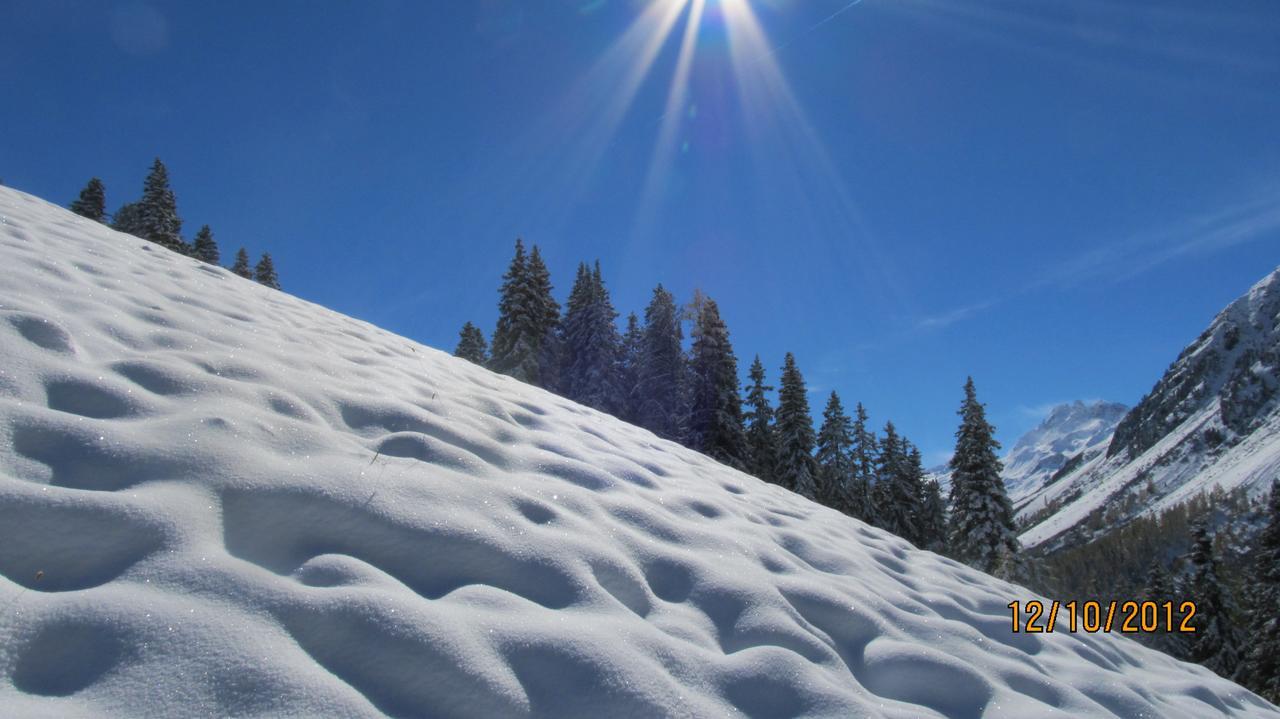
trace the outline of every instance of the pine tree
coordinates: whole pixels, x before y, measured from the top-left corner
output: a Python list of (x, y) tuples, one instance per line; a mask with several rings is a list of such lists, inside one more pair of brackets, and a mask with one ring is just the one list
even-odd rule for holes
[(1268, 524), (1256, 539), (1251, 576), (1249, 643), (1241, 671), (1244, 684), (1271, 702), (1280, 704), (1280, 478), (1272, 482), (1268, 506)]
[(193, 243), (193, 256), (198, 259), (211, 264), (218, 264), (220, 260), (220, 254), (218, 246), (208, 225), (203, 225), (195, 236)]
[(683, 396), (686, 378), (685, 359), (682, 348), (683, 334), (674, 297), (659, 284), (655, 289), (650, 303), (646, 309), (640, 361), (637, 374), (637, 423), (662, 437), (678, 441), (684, 437), (686, 421)]
[(867, 429), (868, 415), (862, 404), (857, 403), (851, 433), (850, 463), (852, 474), (851, 481), (845, 485), (843, 501), (846, 510), (850, 515), (872, 524), (877, 524), (872, 515), (872, 486), (877, 464), (875, 435)]
[(234, 263), (230, 269), (235, 274), (247, 279), (253, 279), (254, 276), (249, 264), (249, 258), (245, 248), (241, 247), (237, 252)]
[(460, 339), (453, 355), (482, 366), (487, 362), (487, 344), (483, 332), (469, 321), (464, 324), (459, 334)]
[(1213, 552), (1212, 540), (1203, 519), (1192, 525), (1191, 577), (1190, 582), (1196, 607), (1194, 622), (1196, 630), (1190, 649), (1190, 660), (1199, 663), (1223, 677), (1234, 679), (1238, 667), (1240, 641), (1231, 621), (1232, 602), (1219, 578), (1217, 562)]
[(825, 505), (847, 513), (852, 512), (845, 502), (849, 486), (853, 481), (853, 469), (850, 455), (853, 443), (851, 421), (844, 411), (838, 394), (832, 390), (823, 413), (823, 421), (817, 434), (815, 459), (817, 466), (818, 500)]
[(619, 389), (620, 417), (629, 422), (635, 423), (637, 419), (637, 410), (636, 391), (643, 344), (643, 332), (637, 315), (633, 312), (628, 314), (626, 328), (621, 341), (619, 364)]
[(254, 270), (254, 278), (258, 283), (273, 289), (281, 289), (278, 278), (270, 253), (264, 252)]
[(746, 409), (747, 472), (766, 482), (776, 482), (778, 465), (777, 452), (777, 440), (773, 423), (774, 413), (769, 401), (767, 393), (773, 390), (772, 386), (765, 385), (765, 369), (757, 354), (749, 370), (751, 384), (747, 386)]
[(610, 300), (597, 262), (593, 271), (581, 263), (567, 306), (563, 326), (563, 369), (561, 373), (562, 388), (566, 397), (603, 411), (618, 414), (623, 412), (621, 391), (620, 362), (621, 344), (615, 324), (617, 315)]
[(80, 193), (78, 198), (69, 205), (70, 211), (95, 221), (105, 223), (106, 212), (105, 207), (105, 187), (99, 178), (95, 177), (88, 181), (86, 186)]
[(181, 237), (181, 220), (177, 213), (175, 196), (170, 186), (166, 167), (157, 157), (144, 184), (143, 195), (139, 203), (139, 220), (142, 237), (172, 250), (186, 253), (186, 246)]
[(792, 353), (788, 352), (785, 357), (779, 392), (779, 404), (776, 415), (776, 428), (779, 448), (778, 483), (794, 492), (813, 500), (817, 495), (816, 466), (813, 456), (815, 438), (805, 384)]
[(141, 238), (144, 232), (141, 215), (141, 206), (137, 203), (125, 203), (113, 214), (110, 226), (115, 230)]
[(957, 440), (955, 452), (950, 462), (952, 472), (950, 529), (950, 548), (958, 559), (982, 571), (992, 573), (1009, 564), (1019, 551), (1014, 525), (1012, 508), (1001, 477), (1002, 466), (996, 453), (1000, 446), (994, 437), (994, 429), (986, 420), (984, 406), (978, 402), (972, 378), (968, 378), (964, 387), (965, 398), (958, 413), (963, 420), (956, 434)]
[(727, 327), (720, 316), (717, 304), (707, 297), (699, 308), (693, 332), (689, 396), (691, 405), (688, 432), (690, 446), (731, 467), (744, 470), (749, 459), (743, 422), (742, 401), (738, 388), (738, 365), (731, 344)]

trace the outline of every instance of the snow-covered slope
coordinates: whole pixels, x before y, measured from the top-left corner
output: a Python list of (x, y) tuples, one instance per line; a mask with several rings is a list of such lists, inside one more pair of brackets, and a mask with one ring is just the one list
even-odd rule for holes
[[(1002, 458), (1003, 470), (1002, 477), (1011, 500), (1016, 506), (1033, 495), (1049, 482), (1068, 461), (1081, 454), (1091, 456), (1104, 451), (1117, 424), (1125, 414), (1128, 408), (1121, 404), (1101, 401), (1085, 402), (1079, 400), (1055, 406), (1036, 427), (1022, 435)], [(945, 464), (929, 471), (927, 478), (937, 480), (945, 491), (950, 487), (950, 470)]]
[(723, 466), (627, 424), (370, 326), (96, 225), (22, 193), (0, 187), (0, 538), (0, 705), (3, 716), (318, 716), (779, 717), (1278, 716), (1280, 712), (1234, 684), (1115, 636), (1012, 634), (1005, 604), (1029, 594)]
[(1222, 311), (1202, 334), (1183, 351), (1147, 396), (1122, 419), (1105, 450), (1083, 455), (1066, 474), (1019, 505), (1020, 517), (1035, 517), (1035, 523), (1020, 536), (1026, 546), (1082, 540), (1083, 523), (1095, 512), (1110, 511), (1112, 524), (1139, 513), (1160, 511), (1217, 486), (1230, 490), (1242, 487), (1254, 495), (1265, 490), (1280, 468), (1280, 276), (1280, 269), (1266, 277)]

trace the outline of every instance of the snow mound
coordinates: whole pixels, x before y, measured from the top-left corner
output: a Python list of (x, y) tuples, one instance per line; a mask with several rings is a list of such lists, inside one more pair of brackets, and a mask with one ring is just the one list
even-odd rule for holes
[(1114, 636), (1012, 634), (1006, 604), (1031, 595), (730, 469), (625, 423), (362, 323), (98, 225), (22, 193), (0, 187), (0, 703), (6, 716), (719, 716), (778, 717), (811, 716), (1277, 716), (1275, 708), (1230, 682)]

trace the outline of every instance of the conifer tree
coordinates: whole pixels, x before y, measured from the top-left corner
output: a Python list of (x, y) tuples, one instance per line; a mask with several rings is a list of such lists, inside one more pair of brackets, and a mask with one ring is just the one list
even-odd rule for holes
[[(1172, 581), (1161, 560), (1157, 557), (1152, 563), (1147, 575), (1142, 597), (1144, 601), (1152, 602), (1159, 606), (1174, 600)], [(1176, 658), (1184, 660), (1188, 658), (1188, 647), (1182, 633), (1170, 632), (1162, 625), (1157, 631), (1141, 635), (1140, 639), (1149, 646), (1164, 652)]]
[(459, 332), (460, 339), (453, 355), (483, 367), (487, 360), (487, 342), (482, 331), (468, 320)]
[(674, 297), (659, 284), (655, 289), (650, 303), (646, 309), (640, 362), (637, 374), (637, 423), (662, 437), (678, 441), (684, 438), (686, 424), (684, 396), (686, 377), (685, 359), (682, 347), (683, 334)]
[(557, 347), (554, 340), (559, 318), (559, 306), (551, 296), (550, 277), (536, 245), (527, 256), (522, 240), (517, 238), (515, 253), (500, 290), (499, 315), (491, 344), (490, 368), (529, 383), (545, 387), (558, 385), (558, 364), (554, 364)]
[[(931, 479), (923, 483), (923, 493), (920, 501), (921, 527), (921, 547), (939, 553), (946, 553), (947, 529), (946, 504), (939, 482)], [(918, 451), (913, 454), (912, 463), (923, 473), (923, 468), (919, 461)]]
[(278, 277), (270, 254), (264, 252), (254, 270), (254, 278), (258, 283), (273, 289), (281, 289)]
[(193, 243), (193, 256), (198, 259), (211, 264), (217, 264), (220, 260), (220, 254), (218, 246), (208, 225), (203, 225), (195, 236)]
[(563, 327), (563, 356), (562, 387), (566, 397), (603, 411), (619, 414), (623, 411), (620, 386), (620, 342), (615, 323), (617, 315), (608, 296), (597, 262), (593, 271), (581, 263), (567, 306)]
[(115, 230), (141, 238), (144, 231), (141, 216), (141, 206), (137, 203), (125, 203), (113, 214), (110, 226)]
[(880, 444), (875, 513), (880, 521), (880, 526), (919, 546), (922, 542), (920, 502), (923, 494), (922, 471), (916, 472), (912, 462), (912, 447), (906, 439), (898, 434), (892, 422), (886, 422), (885, 436)]
[(1019, 551), (1011, 506), (1001, 476), (1002, 467), (996, 453), (1000, 446), (994, 437), (994, 429), (986, 420), (984, 406), (978, 402), (972, 378), (968, 378), (964, 387), (965, 397), (958, 414), (963, 418), (956, 434), (957, 440), (955, 452), (950, 462), (952, 472), (950, 529), (950, 549), (958, 559), (982, 571), (993, 573), (1010, 563)]
[(690, 366), (690, 414), (688, 432), (690, 446), (731, 467), (746, 469), (748, 457), (742, 410), (742, 402), (738, 387), (738, 365), (731, 344), (727, 327), (720, 316), (717, 303), (706, 297), (699, 308), (693, 331), (693, 342)]
[(99, 178), (95, 177), (90, 179), (86, 186), (80, 193), (78, 198), (69, 205), (69, 209), (74, 213), (95, 221), (104, 223), (106, 215), (105, 204), (105, 187)]
[(785, 357), (780, 384), (776, 424), (779, 451), (778, 472), (778, 483), (794, 492), (814, 500), (817, 494), (816, 465), (813, 456), (815, 438), (805, 384), (792, 353), (788, 352)]
[(247, 279), (254, 279), (253, 272), (249, 264), (249, 258), (245, 248), (241, 247), (237, 252), (234, 263), (230, 269), (234, 274)]
[(1231, 622), (1232, 603), (1229, 595), (1221, 583), (1218, 572), (1218, 564), (1214, 555), (1211, 537), (1203, 520), (1198, 520), (1192, 527), (1191, 575), (1190, 584), (1196, 606), (1194, 621), (1196, 629), (1190, 648), (1190, 660), (1199, 663), (1223, 677), (1234, 679), (1239, 663), (1239, 638)]
[(758, 478), (767, 482), (776, 482), (778, 465), (777, 452), (777, 440), (773, 423), (774, 413), (769, 401), (767, 393), (773, 390), (772, 386), (765, 385), (765, 369), (757, 354), (749, 370), (749, 377), (751, 384), (747, 387), (746, 410), (747, 472)]
[(1280, 478), (1272, 482), (1268, 505), (1268, 523), (1256, 540), (1251, 577), (1249, 641), (1242, 669), (1244, 683), (1261, 696), (1276, 704), (1280, 704)]
[(536, 376), (532, 383), (552, 391), (560, 391), (560, 368), (563, 363), (563, 349), (560, 336), (560, 306), (553, 296), (553, 289), (549, 271), (543, 260), (538, 245), (532, 245), (527, 266), (529, 285), (528, 290), (530, 314), (535, 324), (532, 330), (534, 337), (540, 336), (541, 340), (534, 355), (537, 359)]
[(872, 515), (872, 485), (877, 467), (876, 442), (874, 434), (867, 429), (868, 415), (862, 403), (856, 405), (851, 434), (850, 463), (852, 474), (851, 480), (845, 487), (843, 502), (849, 514), (869, 523), (876, 524)]
[(635, 423), (637, 419), (637, 396), (636, 392), (643, 345), (643, 332), (636, 313), (630, 312), (627, 318), (626, 329), (621, 341), (619, 368), (619, 391), (620, 417), (629, 422)]
[(851, 453), (853, 443), (851, 421), (845, 413), (838, 394), (832, 390), (823, 413), (823, 420), (817, 435), (815, 460), (817, 465), (818, 500), (825, 505), (850, 514), (852, 509), (846, 505), (845, 499), (848, 495), (848, 485), (853, 482), (853, 473)]
[(170, 186), (166, 167), (157, 157), (144, 184), (143, 195), (139, 203), (139, 221), (142, 237), (172, 250), (186, 253), (186, 246), (181, 237), (181, 220), (177, 213), (175, 196)]

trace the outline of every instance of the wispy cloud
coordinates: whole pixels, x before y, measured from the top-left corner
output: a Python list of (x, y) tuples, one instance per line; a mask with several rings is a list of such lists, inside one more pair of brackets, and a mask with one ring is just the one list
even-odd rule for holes
[(1181, 218), (1175, 222), (1107, 243), (1061, 261), (1037, 274), (1024, 284), (1015, 286), (1004, 293), (919, 318), (914, 324), (915, 331), (931, 331), (946, 328), (1027, 293), (1050, 288), (1066, 289), (1096, 282), (1110, 283), (1127, 281), (1169, 262), (1191, 257), (1208, 255), (1247, 243), (1264, 240), (1280, 240), (1280, 188), (1272, 188), (1246, 200)]

